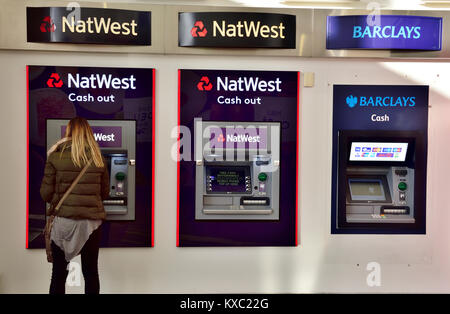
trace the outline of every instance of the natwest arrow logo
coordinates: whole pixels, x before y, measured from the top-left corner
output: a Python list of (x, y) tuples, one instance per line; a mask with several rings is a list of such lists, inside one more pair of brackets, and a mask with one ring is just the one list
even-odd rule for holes
[(224, 138), (223, 134), (220, 134), (217, 139), (217, 142), (225, 142), (225, 136)]
[(198, 90), (203, 91), (209, 91), (214, 87), (207, 76), (203, 76), (200, 80), (197, 85)]
[(55, 32), (56, 28), (56, 27), (53, 21), (50, 16), (46, 16), (42, 21), (41, 25), (40, 26), (40, 30), (42, 33), (49, 32)]
[(48, 87), (52, 88), (54, 87), (58, 88), (62, 87), (63, 83), (63, 82), (60, 77), (58, 73), (52, 73), (50, 77), (46, 82)]
[(207, 29), (205, 27), (203, 22), (201, 21), (196, 21), (193, 28), (191, 30), (191, 35), (194, 37), (205, 37), (207, 33)]

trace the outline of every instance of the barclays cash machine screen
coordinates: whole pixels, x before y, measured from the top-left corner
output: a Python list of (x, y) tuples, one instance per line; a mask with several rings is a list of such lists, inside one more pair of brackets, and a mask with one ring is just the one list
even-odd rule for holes
[(352, 142), (351, 147), (349, 159), (351, 161), (392, 161), (403, 162), (405, 161), (408, 147), (408, 143), (382, 142)]

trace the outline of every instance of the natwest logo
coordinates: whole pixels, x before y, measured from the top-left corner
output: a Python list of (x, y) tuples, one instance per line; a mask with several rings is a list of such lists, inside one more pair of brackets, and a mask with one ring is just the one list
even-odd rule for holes
[(94, 132), (94, 137), (97, 142), (115, 142), (115, 134), (113, 133), (109, 134), (97, 133)]
[(102, 34), (125, 35), (137, 36), (137, 24), (134, 19), (128, 22), (123, 22), (119, 23), (114, 21), (110, 18), (104, 19), (106, 18), (89, 17), (85, 20), (79, 19), (77, 20), (72, 16), (69, 21), (64, 15), (62, 18), (62, 31), (63, 33), (67, 32), (76, 33)]
[(26, 7), (27, 25), (27, 42), (54, 43), (91, 44), (124, 45), (151, 45), (151, 11), (146, 11), (124, 10), (120, 9), (81, 7), (77, 8), (76, 13), (68, 11), (65, 6), (62, 7)]
[(40, 26), (40, 30), (42, 33), (51, 32), (55, 32), (56, 28), (56, 27), (53, 21), (50, 16), (46, 16), (42, 21), (41, 25)]
[(252, 48), (296, 48), (296, 19), (295, 15), (271, 13), (241, 12), (180, 12), (178, 22), (178, 46), (185, 47)]
[(205, 37), (207, 33), (207, 30), (202, 21), (196, 21), (193, 28), (191, 29), (191, 33), (192, 37)]
[(244, 134), (232, 135), (228, 134), (226, 137), (226, 141), (228, 142), (235, 143), (260, 143), (260, 137), (259, 135), (253, 136), (247, 135), (249, 134)]
[(122, 78), (114, 77), (110, 74), (92, 74), (89, 76), (82, 76), (78, 73), (74, 75), (70, 73), (68, 75), (68, 87), (96, 89), (97, 88), (101, 88), (124, 89), (122, 90), (131, 89), (136, 89), (136, 79), (133, 74), (128, 77)]
[(243, 147), (267, 149), (267, 128), (263, 126), (261, 127), (249, 126), (245, 127), (239, 126), (235, 126), (219, 127), (213, 126), (210, 130), (210, 147), (227, 148), (236, 147)]
[(223, 134), (220, 134), (217, 138), (217, 142), (225, 142), (225, 136), (224, 138)]
[(236, 23), (228, 23), (225, 19), (219, 22), (215, 20), (213, 22), (213, 37), (226, 37), (233, 38), (237, 37), (244, 38), (259, 38), (257, 37), (266, 38), (278, 38), (285, 39), (285, 25), (281, 22), (275, 25), (264, 24), (259, 21), (239, 21)]
[(57, 73), (52, 73), (50, 77), (47, 81), (46, 83), (48, 87), (52, 88), (54, 87), (58, 88), (62, 87), (63, 83), (63, 82), (60, 78), (59, 74)]
[[(230, 23), (225, 20), (212, 20), (212, 37), (233, 38), (270, 38), (274, 39), (279, 38), (283, 39), (286, 38), (285, 33), (286, 28), (283, 22), (275, 25), (265, 24), (261, 23), (261, 21), (239, 21), (236, 23)], [(199, 20), (195, 22), (194, 26), (191, 30), (192, 37), (205, 37), (208, 32), (203, 22)]]
[(264, 80), (258, 77), (240, 77), (237, 79), (230, 79), (227, 77), (217, 77), (217, 90), (232, 91), (241, 91), (278, 92), (282, 92), (281, 85), (282, 81), (278, 78), (274, 80)]
[(207, 76), (203, 76), (197, 84), (197, 89), (200, 91), (209, 91), (214, 87)]

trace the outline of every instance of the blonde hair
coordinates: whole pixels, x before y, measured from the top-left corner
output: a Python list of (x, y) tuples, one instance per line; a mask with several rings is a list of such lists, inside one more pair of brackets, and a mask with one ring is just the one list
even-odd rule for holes
[[(93, 132), (86, 118), (76, 117), (70, 120), (67, 126), (65, 134), (65, 138), (71, 138), (71, 159), (76, 166), (81, 167), (85, 165), (89, 160), (88, 151), (92, 157), (93, 164), (97, 167), (103, 167), (104, 165), (103, 159), (98, 145), (94, 137)], [(67, 141), (62, 148), (62, 153), (68, 146)]]

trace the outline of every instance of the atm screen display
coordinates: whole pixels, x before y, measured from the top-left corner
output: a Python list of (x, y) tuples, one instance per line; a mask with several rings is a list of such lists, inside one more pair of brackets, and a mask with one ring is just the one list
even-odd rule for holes
[(386, 161), (403, 162), (405, 161), (408, 147), (408, 143), (392, 142), (352, 142), (351, 147), (349, 159), (351, 161)]
[(352, 201), (386, 201), (386, 198), (384, 190), (383, 183), (381, 179), (349, 179), (350, 194)]
[(249, 185), (250, 179), (250, 167), (246, 166), (224, 167), (215, 166), (213, 167), (207, 167), (207, 191), (211, 193), (246, 193)]

